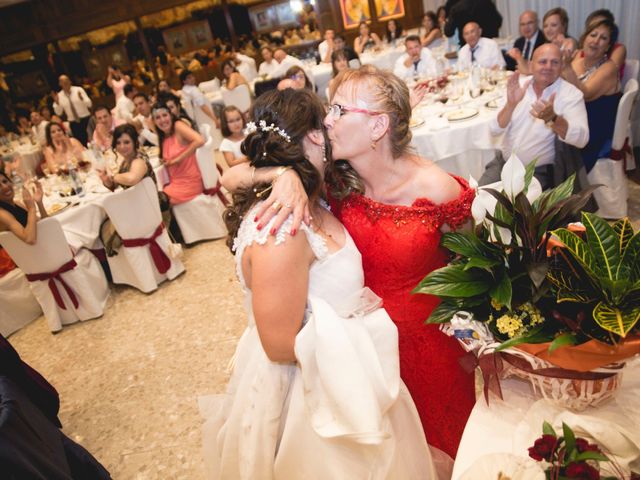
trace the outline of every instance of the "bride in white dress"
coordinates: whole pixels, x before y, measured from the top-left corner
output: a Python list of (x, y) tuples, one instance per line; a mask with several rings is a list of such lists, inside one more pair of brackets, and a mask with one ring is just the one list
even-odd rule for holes
[[(248, 325), (237, 346), (232, 377), (226, 391), (204, 424), (204, 454), (208, 478), (259, 480), (277, 479), (292, 480), (437, 479), (434, 466), (415, 406), (399, 374), (397, 330), (373, 292), (365, 288), (360, 254), (348, 233), (321, 200), (324, 164), (328, 155), (322, 124), (324, 109), (318, 98), (308, 90), (288, 90), (267, 92), (255, 101), (252, 112), (257, 125), (249, 124), (244, 151), (254, 167), (273, 166), (253, 172), (264, 184), (235, 193), (233, 210), (226, 212), (236, 258), (237, 273), (245, 292)], [(257, 196), (285, 167), (297, 170), (311, 199), (312, 222), (291, 233), (291, 215), (275, 237), (268, 235), (272, 224), (261, 226), (253, 221), (260, 202)], [(276, 203), (277, 209), (290, 206)]]

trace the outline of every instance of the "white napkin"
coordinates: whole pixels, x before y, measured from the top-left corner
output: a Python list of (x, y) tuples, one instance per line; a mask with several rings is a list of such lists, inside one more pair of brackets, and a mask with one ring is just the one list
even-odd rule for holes
[(429, 130), (433, 131), (437, 131), (445, 129), (450, 127), (450, 125), (448, 121), (444, 118), (440, 117), (435, 117), (431, 119), (430, 119), (428, 124)]

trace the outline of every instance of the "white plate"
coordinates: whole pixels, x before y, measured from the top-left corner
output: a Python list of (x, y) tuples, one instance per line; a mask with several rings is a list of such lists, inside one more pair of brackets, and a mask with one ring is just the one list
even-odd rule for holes
[(48, 207), (47, 210), (48, 215), (54, 215), (64, 210), (70, 206), (70, 203), (66, 202), (55, 202)]
[(417, 117), (413, 117), (410, 119), (409, 126), (411, 128), (415, 128), (420, 126), (424, 124), (425, 122), (425, 120), (421, 118)]
[(475, 117), (479, 113), (477, 109), (473, 108), (461, 108), (447, 113), (443, 116), (449, 121), (452, 122), (466, 120)]

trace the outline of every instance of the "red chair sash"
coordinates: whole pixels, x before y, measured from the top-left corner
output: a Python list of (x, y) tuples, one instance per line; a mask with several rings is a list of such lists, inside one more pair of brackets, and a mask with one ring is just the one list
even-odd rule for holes
[(221, 183), (218, 181), (215, 188), (205, 189), (203, 191), (204, 194), (212, 196), (218, 196), (218, 197), (225, 206), (229, 206), (229, 202), (228, 200), (225, 196), (221, 189), (222, 187)]
[(70, 261), (63, 265), (56, 271), (48, 273), (30, 274), (26, 274), (27, 280), (31, 282), (48, 280), (48, 286), (58, 306), (62, 309), (66, 310), (66, 307), (56, 284), (56, 280), (62, 285), (73, 304), (76, 309), (79, 307), (79, 302), (75, 293), (60, 275), (60, 274), (74, 269), (77, 265), (75, 259), (71, 259)]
[(149, 246), (150, 252), (155, 265), (159, 273), (162, 274), (166, 273), (169, 269), (171, 265), (171, 261), (167, 255), (156, 241), (157, 237), (161, 234), (165, 226), (161, 223), (150, 238), (122, 239), (122, 242), (125, 247), (139, 247), (147, 245)]
[(632, 155), (632, 151), (631, 147), (629, 143), (629, 137), (626, 137), (623, 145), (621, 149), (611, 149), (609, 157), (610, 159), (618, 161), (620, 160), (624, 160), (624, 167), (626, 171), (626, 155)]

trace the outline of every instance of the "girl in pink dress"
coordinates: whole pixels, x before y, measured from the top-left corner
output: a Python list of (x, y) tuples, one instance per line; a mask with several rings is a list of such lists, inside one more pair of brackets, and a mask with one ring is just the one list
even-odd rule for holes
[(168, 195), (171, 205), (184, 203), (194, 198), (203, 192), (203, 181), (196, 160), (195, 151), (205, 143), (203, 137), (183, 122), (176, 119), (165, 104), (159, 103), (154, 106), (153, 113), (153, 119), (156, 126), (160, 144), (160, 156), (168, 171), (171, 182), (163, 188), (164, 192)]
[(107, 85), (113, 90), (116, 102), (123, 94), (123, 91), (126, 84), (130, 83), (130, 77), (127, 75), (123, 75), (120, 69), (114, 66), (108, 67)]

